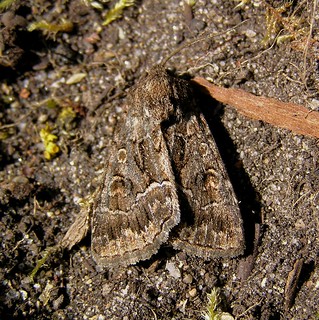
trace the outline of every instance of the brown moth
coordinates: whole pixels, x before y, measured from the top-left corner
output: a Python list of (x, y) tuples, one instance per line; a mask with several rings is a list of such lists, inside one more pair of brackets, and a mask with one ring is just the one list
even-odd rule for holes
[(198, 108), (190, 82), (174, 77), (160, 65), (152, 68), (131, 90), (128, 96), (128, 111), (125, 121), (116, 131), (105, 168), (103, 182), (93, 202), (91, 223), (92, 235), (92, 255), (98, 265), (104, 267), (113, 267), (119, 265), (129, 265), (149, 258), (158, 251), (159, 247), (169, 239), (175, 248), (183, 250), (189, 254), (199, 256), (206, 259), (224, 256), (232, 257), (241, 254), (244, 249), (244, 237), (241, 217), (236, 197), (222, 160), (205, 118)]

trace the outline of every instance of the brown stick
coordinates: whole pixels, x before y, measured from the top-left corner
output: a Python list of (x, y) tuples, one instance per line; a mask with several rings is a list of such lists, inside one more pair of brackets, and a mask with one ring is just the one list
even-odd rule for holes
[(205, 79), (200, 77), (196, 77), (192, 80), (200, 85), (205, 87), (213, 98), (223, 103), (232, 106), (242, 114), (253, 119), (261, 120), (276, 126), (290, 130), (298, 134), (300, 134), (319, 138), (319, 112), (311, 111), (300, 105), (282, 102), (272, 98), (268, 98), (260, 96), (256, 96), (241, 89), (227, 88), (220, 87), (212, 84)]
[(301, 272), (303, 265), (304, 261), (301, 257), (301, 259), (297, 259), (294, 264), (293, 269), (289, 272), (288, 277), (286, 283), (284, 294), (284, 303), (285, 311), (287, 311), (292, 307), (295, 297)]

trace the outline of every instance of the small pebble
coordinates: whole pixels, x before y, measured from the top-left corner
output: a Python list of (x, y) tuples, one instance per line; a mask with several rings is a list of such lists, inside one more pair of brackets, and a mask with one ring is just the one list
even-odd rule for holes
[(175, 264), (171, 262), (167, 262), (166, 265), (165, 269), (169, 272), (170, 276), (171, 276), (176, 279), (180, 278), (181, 277), (181, 273), (179, 269), (175, 266)]
[(196, 288), (191, 289), (188, 293), (189, 295), (189, 296), (193, 298), (194, 297), (197, 295), (197, 291)]
[(183, 278), (183, 282), (187, 284), (191, 284), (193, 280), (193, 277), (189, 274), (185, 274)]

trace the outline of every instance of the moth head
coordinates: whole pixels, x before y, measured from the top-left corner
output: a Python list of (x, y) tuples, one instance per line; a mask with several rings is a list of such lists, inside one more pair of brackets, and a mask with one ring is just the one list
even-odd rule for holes
[(133, 94), (134, 104), (139, 106), (143, 103), (143, 111), (145, 115), (162, 121), (167, 119), (174, 115), (185, 97), (187, 96), (187, 92), (189, 87), (187, 82), (174, 76), (162, 66), (160, 65), (151, 68), (147, 74), (138, 82), (134, 89)]

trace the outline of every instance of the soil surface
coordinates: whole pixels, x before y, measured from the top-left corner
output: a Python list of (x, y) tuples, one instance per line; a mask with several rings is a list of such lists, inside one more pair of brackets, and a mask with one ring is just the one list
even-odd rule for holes
[[(31, 281), (30, 274), (47, 249), (58, 244), (80, 211), (80, 204), (98, 188), (114, 129), (123, 114), (126, 93), (145, 71), (162, 61), (179, 47), (189, 42), (193, 44), (175, 53), (165, 66), (180, 75), (201, 76), (221, 86), (241, 88), (255, 94), (301, 104), (316, 112), (319, 105), (319, 41), (318, 36), (319, 10), (314, 1), (252, 1), (197, 0), (192, 7), (185, 1), (136, 1), (134, 5), (124, 10), (122, 17), (103, 27), (103, 15), (117, 2), (101, 3), (102, 11), (83, 1), (15, 1), (1, 16), (0, 53), (0, 166), (0, 270), (1, 288), (0, 319), (200, 319), (207, 308), (208, 295), (215, 288), (220, 288), (221, 301), (218, 308), (239, 319), (318, 319), (319, 309), (319, 146), (317, 140), (244, 117), (228, 106), (203, 106), (240, 203), (246, 238), (246, 249), (243, 256), (205, 261), (174, 250), (167, 243), (150, 259), (129, 267), (112, 270), (100, 270), (90, 256), (90, 235), (70, 250), (50, 255)], [(34, 31), (27, 31), (32, 23), (43, 21)]]

